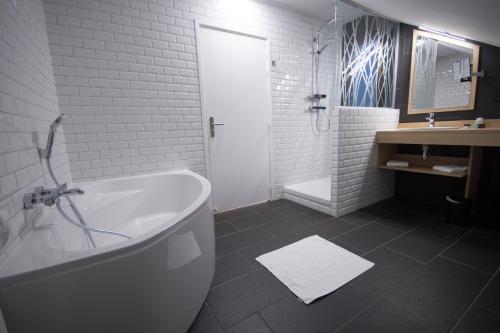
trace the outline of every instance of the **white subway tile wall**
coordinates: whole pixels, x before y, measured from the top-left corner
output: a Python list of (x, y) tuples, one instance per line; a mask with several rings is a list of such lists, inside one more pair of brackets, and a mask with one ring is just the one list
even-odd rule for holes
[(340, 107), (334, 107), (332, 114), (331, 141), (331, 198), (328, 204), (319, 200), (310, 199), (285, 191), (284, 198), (334, 216), (341, 216), (382, 200), (392, 197), (394, 193), (394, 173), (387, 170), (380, 170), (376, 168), (376, 150), (375, 135), (377, 130), (384, 129), (397, 128), (399, 121), (399, 110), (387, 108)]
[(332, 209), (336, 212), (335, 216), (341, 216), (382, 200), (392, 197), (394, 193), (394, 172), (376, 168), (376, 151), (375, 134), (377, 130), (384, 129), (397, 128), (399, 120), (399, 109), (382, 108), (334, 107), (335, 118), (332, 133), (333, 150), (332, 159)]
[[(41, 212), (41, 207), (31, 211), (23, 210), (22, 198), (25, 193), (32, 192), (35, 186), (52, 186), (36, 149), (38, 144), (45, 146), (49, 124), (59, 115), (59, 109), (48, 44), (42, 0), (25, 0), (16, 2), (15, 6), (9, 1), (0, 1), (0, 225), (0, 262), (4, 261), (19, 242), (21, 236), (29, 230), (33, 221)], [(55, 141), (53, 160), (56, 174), (64, 181), (71, 181), (68, 158), (64, 142), (64, 136), (61, 130)], [(9, 234), (8, 239), (4, 238), (6, 230)]]
[(469, 104), (470, 96), (470, 82), (460, 82), (460, 80), (453, 80), (453, 63), (462, 60), (466, 56), (463, 54), (455, 54), (444, 57), (439, 57), (437, 60), (435, 86), (434, 101), (433, 105), (437, 108), (459, 106), (464, 106)]
[[(53, 161), (58, 176), (64, 181), (113, 177), (184, 168), (206, 175), (196, 46), (193, 18), (209, 23), (254, 31), (269, 37), (272, 58), (277, 63), (271, 68), (272, 100), (273, 198), (283, 197), (283, 184), (319, 178), (332, 174), (332, 207), (315, 207), (326, 212), (341, 215), (392, 195), (393, 175), (374, 168), (374, 134), (376, 129), (394, 127), (398, 121), (398, 111), (390, 109), (333, 108), (331, 131), (315, 136), (315, 115), (307, 112), (312, 77), (311, 40), (313, 33), (322, 22), (266, 2), (219, 0), (155, 0), (145, 1), (123, 0), (45, 0), (25, 0), (16, 2), (0, 1), (0, 219), (3, 227), (0, 232), (9, 231), (8, 247), (0, 250), (0, 260), (5, 259), (42, 209), (25, 212), (22, 207), (22, 196), (38, 185), (52, 186), (35, 147), (45, 145), (48, 127), (61, 111), (69, 115), (56, 139)], [(320, 92), (330, 95), (326, 103), (329, 111), (338, 101), (338, 64), (340, 45), (335, 44), (322, 53), (320, 75)], [(326, 129), (326, 119), (321, 117), (320, 126)]]
[[(256, 31), (270, 37), (271, 56), (277, 65), (272, 67), (273, 149), (273, 198), (282, 197), (283, 183), (303, 179), (311, 179), (327, 175), (330, 169), (329, 135), (314, 136), (311, 124), (315, 120), (306, 111), (308, 104), (306, 97), (311, 91), (311, 46), (313, 33), (322, 22), (278, 6), (263, 2), (222, 0), (152, 0), (148, 1), (116, 0), (86, 1), (72, 0), (45, 0), (45, 7), (51, 55), (61, 111), (69, 115), (65, 131), (73, 179), (94, 179), (161, 171), (185, 167), (205, 175), (205, 162), (200, 101), (197, 55), (193, 18), (197, 18), (210, 23)], [(332, 58), (334, 47), (322, 53), (321, 84), (322, 92), (331, 95), (335, 68)], [(326, 126), (323, 118), (320, 125)]]

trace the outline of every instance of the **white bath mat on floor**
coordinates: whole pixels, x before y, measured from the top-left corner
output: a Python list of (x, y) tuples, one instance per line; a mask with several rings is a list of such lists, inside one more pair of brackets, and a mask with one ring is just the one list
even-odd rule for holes
[(316, 235), (301, 240), (279, 249), (257, 257), (256, 260), (264, 266), (306, 304), (309, 304), (318, 298), (334, 291), (372, 267), (374, 263), (368, 261)]

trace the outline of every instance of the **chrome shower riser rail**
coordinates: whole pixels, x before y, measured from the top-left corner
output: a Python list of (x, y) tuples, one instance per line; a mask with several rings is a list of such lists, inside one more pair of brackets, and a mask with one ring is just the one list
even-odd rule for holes
[[(52, 150), (54, 142), (56, 130), (60, 126), (65, 116), (63, 113), (50, 125), (46, 148), (39, 150), (41, 158), (45, 159), (49, 175), (56, 187), (55, 191), (50, 190), (43, 194), (50, 196), (48, 199), (42, 202), (47, 205), (51, 205), (55, 203), (58, 210), (65, 220), (74, 225), (82, 229), (89, 245), (95, 248), (97, 247), (94, 239), (90, 231), (122, 237), (128, 239), (132, 239), (127, 235), (102, 229), (95, 228), (88, 226), (78, 208), (77, 207), (68, 195), (74, 193), (83, 194), (83, 190), (75, 189), (66, 192), (59, 190), (64, 188), (57, 179), (52, 168), (51, 161)], [(60, 200), (60, 196), (66, 198), (74, 214), (78, 220), (77, 222), (70, 218), (62, 208)], [(31, 203), (38, 203), (38, 201), (34, 201)]]

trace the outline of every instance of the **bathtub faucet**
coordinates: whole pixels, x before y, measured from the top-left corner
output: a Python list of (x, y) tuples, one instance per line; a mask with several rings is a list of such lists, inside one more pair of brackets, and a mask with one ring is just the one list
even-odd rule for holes
[(42, 186), (35, 188), (33, 193), (24, 194), (23, 201), (25, 209), (32, 209), (37, 204), (42, 203), (47, 206), (51, 206), (55, 204), (58, 199), (62, 196), (71, 195), (80, 195), (85, 194), (83, 190), (77, 188), (73, 189), (68, 189), (66, 183), (51, 189), (46, 189)]

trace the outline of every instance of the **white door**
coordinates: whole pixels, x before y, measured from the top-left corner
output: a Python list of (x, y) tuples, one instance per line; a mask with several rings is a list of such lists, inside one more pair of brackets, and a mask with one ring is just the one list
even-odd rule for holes
[[(267, 41), (260, 38), (205, 26), (199, 26), (199, 52), (202, 86), (203, 110), (207, 124), (205, 124), (208, 135), (209, 156), (214, 205), (217, 211), (225, 211), (269, 200), (270, 196), (270, 97), (268, 73), (269, 69), (267, 56), (268, 48)], [(210, 130), (210, 118), (215, 123)]]

